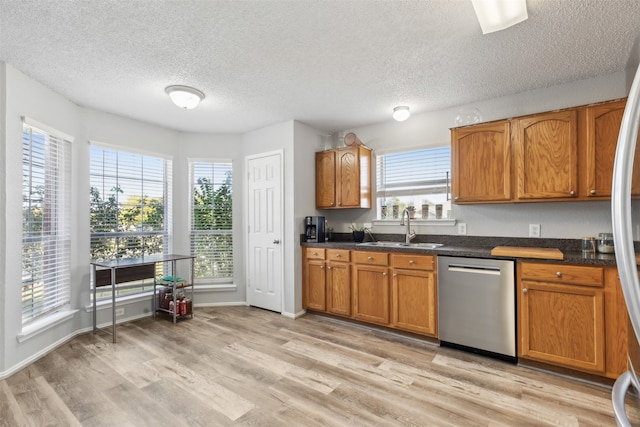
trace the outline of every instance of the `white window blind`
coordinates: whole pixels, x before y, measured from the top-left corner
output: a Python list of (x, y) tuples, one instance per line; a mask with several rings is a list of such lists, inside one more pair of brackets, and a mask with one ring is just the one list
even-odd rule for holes
[(229, 282), (233, 277), (232, 193), (232, 161), (190, 161), (191, 199), (191, 254), (195, 256), (195, 279), (200, 282)]
[(393, 206), (397, 206), (400, 214), (405, 207), (413, 207), (416, 217), (426, 219), (435, 218), (435, 205), (442, 205), (443, 212), (450, 210), (450, 146), (378, 155), (376, 161), (378, 219), (389, 219), (394, 217)]
[(26, 118), (23, 123), (22, 144), (23, 149), (22, 166), (23, 171), (22, 194), (23, 227), (22, 234), (22, 320), (24, 324), (44, 315), (52, 312), (69, 303), (70, 295), (70, 252), (71, 146), (72, 138), (62, 133), (58, 133), (47, 127), (36, 127), (36, 123)]
[[(91, 258), (95, 261), (111, 260), (121, 258), (134, 258), (154, 254), (170, 254), (171, 220), (171, 161), (160, 157), (113, 149), (109, 147), (92, 144), (90, 151), (90, 212)], [(118, 286), (117, 296), (145, 291), (151, 284), (151, 280), (138, 284)], [(100, 293), (101, 298), (110, 296), (110, 289)], [(164, 273), (160, 269), (158, 275)], [(158, 264), (159, 269), (163, 266)]]

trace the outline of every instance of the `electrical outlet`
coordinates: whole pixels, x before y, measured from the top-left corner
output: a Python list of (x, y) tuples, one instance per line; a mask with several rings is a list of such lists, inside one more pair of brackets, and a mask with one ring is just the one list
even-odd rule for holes
[(123, 308), (116, 308), (115, 313), (116, 317), (123, 316), (125, 312), (125, 309)]
[(459, 223), (458, 226), (458, 234), (461, 235), (466, 235), (467, 233), (467, 224), (465, 223)]
[(529, 224), (529, 237), (541, 237), (541, 225), (539, 224)]

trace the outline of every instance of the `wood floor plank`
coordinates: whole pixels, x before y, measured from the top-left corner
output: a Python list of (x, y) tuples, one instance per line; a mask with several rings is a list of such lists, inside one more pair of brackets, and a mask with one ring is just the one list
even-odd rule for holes
[[(430, 342), (317, 315), (309, 315), (293, 320), (268, 311), (243, 306), (196, 308), (194, 318), (173, 324), (167, 317), (145, 318), (118, 326), (118, 344), (112, 344), (110, 335), (89, 333), (79, 336), (0, 383), (0, 426), (80, 425), (93, 427), (110, 426), (341, 426), (614, 426), (610, 387), (582, 381), (439, 346)], [(640, 423), (640, 400), (629, 395), (627, 409), (633, 423)]]

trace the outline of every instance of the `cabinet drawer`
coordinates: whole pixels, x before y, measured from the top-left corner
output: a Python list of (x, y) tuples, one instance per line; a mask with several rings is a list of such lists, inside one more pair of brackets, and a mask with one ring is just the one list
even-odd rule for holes
[(384, 252), (376, 252), (358, 251), (354, 251), (354, 262), (360, 264), (387, 266), (388, 264), (388, 253)]
[(327, 258), (325, 258), (329, 261), (334, 261), (349, 262), (350, 260), (350, 252), (349, 250), (341, 249), (327, 249)]
[(434, 270), (434, 257), (430, 255), (402, 254), (392, 254), (392, 266), (395, 268), (409, 269)]
[(562, 283), (596, 287), (602, 287), (604, 284), (604, 267), (589, 267), (558, 264), (528, 263), (521, 263), (521, 279), (550, 282), (548, 283)]
[(306, 258), (309, 259), (320, 259), (324, 260), (325, 258), (325, 249), (315, 248), (306, 248)]

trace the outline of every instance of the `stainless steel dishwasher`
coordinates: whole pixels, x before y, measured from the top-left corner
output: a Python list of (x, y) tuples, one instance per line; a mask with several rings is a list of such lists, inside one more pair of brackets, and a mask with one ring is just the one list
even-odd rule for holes
[(515, 272), (513, 261), (503, 260), (438, 256), (438, 334), (442, 345), (460, 348), (465, 350), (485, 352), (489, 355), (512, 361), (516, 360)]

